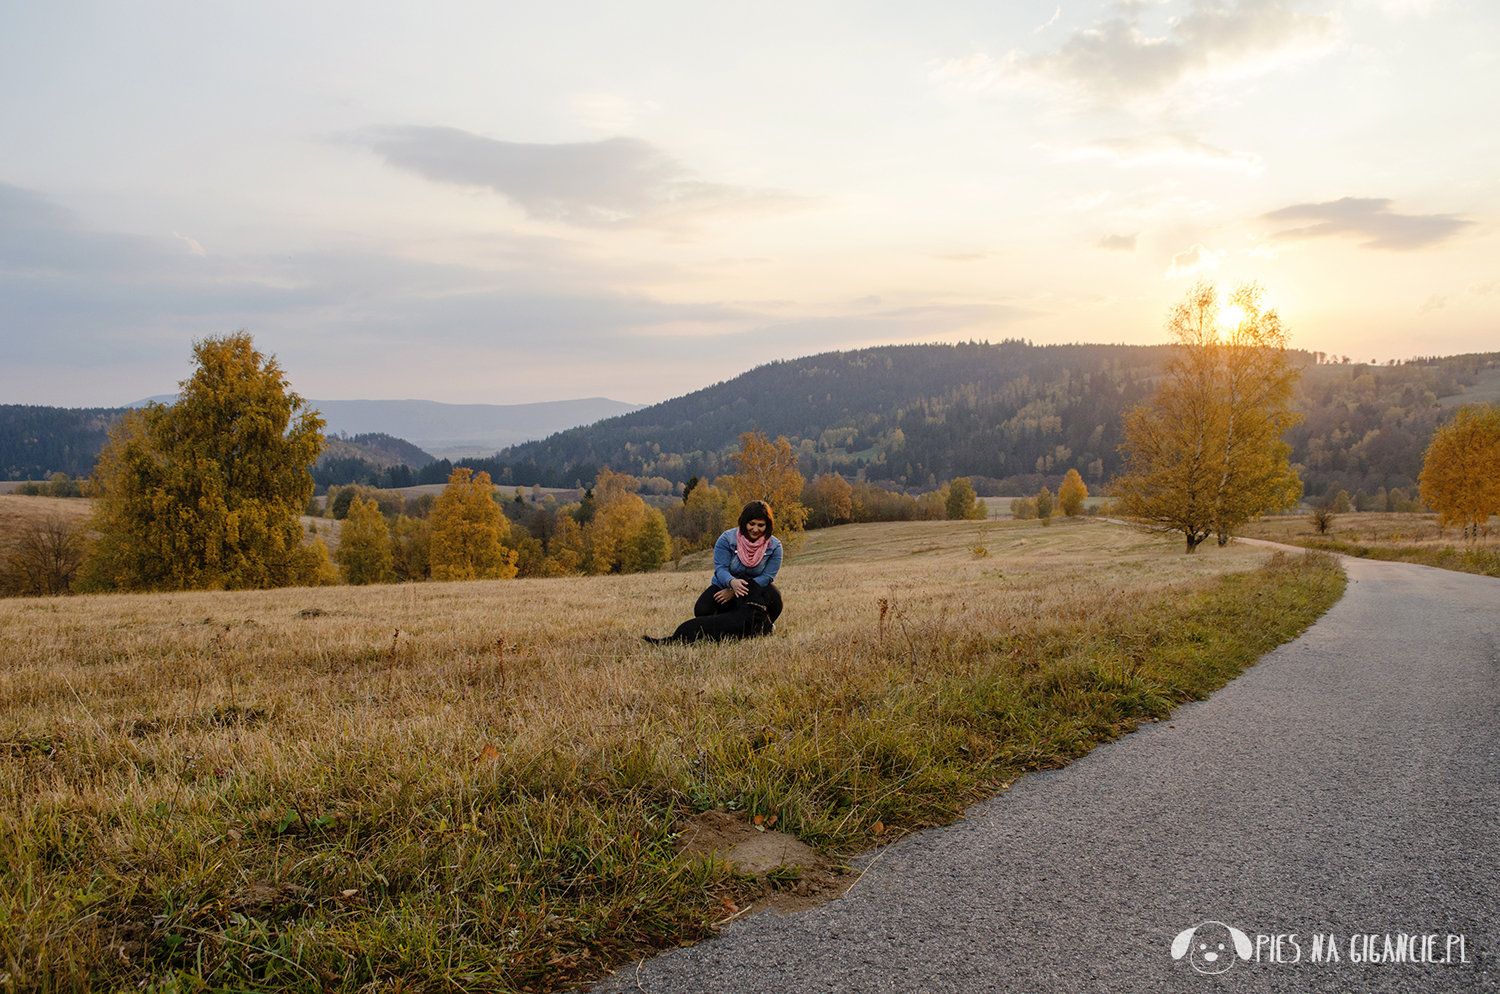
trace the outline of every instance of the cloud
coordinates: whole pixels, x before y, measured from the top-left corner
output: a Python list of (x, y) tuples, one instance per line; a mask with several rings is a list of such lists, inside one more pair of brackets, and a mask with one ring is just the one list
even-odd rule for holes
[(700, 182), (681, 164), (660, 149), (638, 138), (618, 137), (589, 142), (543, 144), (500, 141), (451, 127), (406, 126), (374, 129), (347, 139), (371, 150), (390, 165), (435, 181), (487, 188), (506, 197), (532, 217), (583, 226), (679, 223), (689, 218), (728, 211), (781, 211), (808, 204), (811, 200), (778, 192)]
[(1061, 11), (1060, 5), (1055, 10), (1054, 15), (1046, 22), (1036, 28), (1033, 33), (1038, 34), (1054, 24), (1060, 19)]
[(1471, 284), (1468, 288), (1469, 292), (1481, 296), (1488, 295), (1500, 287), (1500, 282), (1492, 279)]
[(1424, 314), (1431, 313), (1444, 308), (1447, 304), (1447, 298), (1441, 295), (1434, 293), (1429, 296), (1418, 308), (1418, 313)]
[(206, 252), (198, 241), (194, 239), (180, 234), (174, 230), (173, 236), (183, 241), (191, 254), (197, 256), (206, 256)]
[(1077, 31), (1053, 52), (1032, 57), (1015, 51), (1005, 58), (1005, 75), (1069, 89), (1100, 103), (1124, 102), (1161, 95), (1192, 78), (1234, 76), (1267, 71), (1291, 60), (1301, 60), (1327, 51), (1335, 34), (1335, 20), (1329, 16), (1299, 13), (1291, 0), (1190, 0), (1187, 13), (1169, 20), (1165, 35), (1152, 36), (1141, 26), (1140, 15), (1146, 4), (1119, 3), (1116, 15), (1088, 29)]
[(1330, 236), (1348, 236), (1365, 239), (1360, 247), (1398, 251), (1412, 250), (1437, 243), (1454, 235), (1474, 223), (1448, 215), (1406, 215), (1389, 210), (1391, 199), (1345, 197), (1335, 201), (1293, 205), (1261, 215), (1261, 219), (1273, 222), (1313, 222), (1305, 225), (1283, 229), (1273, 234), (1272, 239), (1283, 242)]
[(1100, 238), (1096, 245), (1099, 249), (1118, 251), (1135, 252), (1139, 232), (1127, 235), (1106, 235)]
[(1174, 255), (1163, 277), (1168, 279), (1189, 276), (1201, 271), (1217, 269), (1223, 260), (1224, 253), (1212, 251), (1199, 244), (1195, 244), (1189, 250)]
[(1264, 167), (1261, 157), (1253, 153), (1233, 150), (1214, 145), (1192, 135), (1180, 132), (1163, 132), (1138, 136), (1094, 140), (1064, 154), (1068, 158), (1100, 156), (1112, 159), (1121, 166), (1163, 162), (1192, 163), (1234, 167), (1256, 174)]

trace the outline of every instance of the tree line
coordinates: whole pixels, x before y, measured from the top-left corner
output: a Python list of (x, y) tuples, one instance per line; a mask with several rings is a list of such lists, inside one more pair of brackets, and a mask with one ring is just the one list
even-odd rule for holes
[[(680, 500), (658, 508), (640, 496), (641, 480), (604, 467), (578, 502), (506, 500), (483, 469), (452, 467), (442, 494), (413, 500), (371, 487), (343, 487), (330, 495), (329, 513), (345, 520), (337, 557), (331, 556), (314, 526), (306, 541), (297, 516), (318, 510), (310, 468), (325, 443), (321, 418), (288, 386), (276, 361), (257, 352), (246, 333), (196, 343), (196, 370), (174, 402), (129, 412), (115, 424), (86, 489), (94, 499), (92, 542), (71, 533), (54, 535), (52, 554), (72, 564), (64, 588), (99, 591), (257, 588), (293, 585), (619, 573), (658, 568), (668, 559), (709, 546), (749, 499), (767, 499), (776, 510), (788, 550), (795, 555), (803, 529), (861, 521), (985, 517), (987, 510), (967, 476), (918, 496), (833, 472), (804, 476), (801, 450), (783, 435), (772, 441), (761, 430), (742, 431), (727, 459), (732, 472), (686, 480)], [(1295, 504), (1303, 490), (1286, 436), (1303, 418), (1293, 408), (1298, 369), (1292, 364), (1279, 316), (1260, 307), (1261, 288), (1242, 284), (1221, 300), (1214, 284), (1203, 282), (1173, 309), (1167, 325), (1175, 340), (1156, 388), (1125, 420), (1120, 451), (1126, 467), (1110, 488), (1120, 512), (1145, 526), (1183, 534), (1189, 552), (1213, 535), (1222, 545), (1248, 517)], [(1472, 539), (1500, 508), (1500, 411), (1470, 404), (1437, 431), (1421, 470), (1421, 498)], [(1078, 513), (1088, 492), (1082, 473), (1070, 466), (1054, 495), (1047, 487), (1010, 505), (1018, 517)], [(62, 475), (45, 486), (67, 489), (75, 483)]]

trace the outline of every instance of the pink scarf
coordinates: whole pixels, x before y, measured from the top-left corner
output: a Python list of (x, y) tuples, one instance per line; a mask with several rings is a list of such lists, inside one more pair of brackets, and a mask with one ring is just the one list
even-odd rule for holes
[(760, 564), (767, 550), (771, 536), (763, 534), (760, 539), (753, 541), (749, 540), (743, 532), (737, 532), (736, 556), (746, 568), (753, 568)]

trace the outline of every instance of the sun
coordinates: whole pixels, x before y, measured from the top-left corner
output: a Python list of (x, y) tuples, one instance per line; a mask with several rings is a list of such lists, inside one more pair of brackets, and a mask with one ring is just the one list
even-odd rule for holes
[(1238, 304), (1229, 304), (1221, 309), (1218, 316), (1218, 322), (1221, 327), (1228, 329), (1237, 328), (1247, 317), (1245, 309)]

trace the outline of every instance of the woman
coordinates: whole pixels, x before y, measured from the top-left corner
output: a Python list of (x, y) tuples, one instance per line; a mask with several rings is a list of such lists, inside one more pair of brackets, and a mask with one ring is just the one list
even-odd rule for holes
[(694, 619), (683, 624), (667, 639), (644, 638), (652, 643), (770, 634), (783, 608), (782, 596), (774, 581), (782, 561), (782, 544), (774, 535), (774, 515), (765, 501), (755, 500), (747, 504), (741, 512), (737, 527), (726, 530), (715, 542), (713, 581), (697, 600), (694, 607)]

